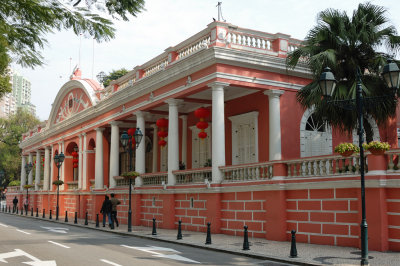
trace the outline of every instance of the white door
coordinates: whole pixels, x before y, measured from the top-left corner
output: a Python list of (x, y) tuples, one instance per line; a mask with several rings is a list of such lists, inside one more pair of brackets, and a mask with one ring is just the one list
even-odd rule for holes
[(208, 159), (211, 159), (211, 140), (210, 131), (211, 133), (210, 127), (211, 123), (209, 126), (205, 131), (207, 133), (207, 137), (204, 139), (200, 139), (198, 136), (198, 132), (199, 134), (200, 130), (194, 126), (189, 128), (192, 130), (192, 168), (203, 168), (206, 163)]

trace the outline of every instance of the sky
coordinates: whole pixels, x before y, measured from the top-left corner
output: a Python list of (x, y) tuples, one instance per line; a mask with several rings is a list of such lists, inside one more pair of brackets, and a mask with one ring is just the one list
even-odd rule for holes
[[(145, 11), (131, 18), (129, 22), (115, 21), (116, 37), (108, 42), (98, 43), (89, 38), (74, 35), (71, 31), (62, 31), (47, 35), (48, 44), (42, 51), (45, 61), (45, 65), (34, 69), (24, 68), (18, 65), (11, 66), (31, 81), (32, 96), (31, 101), (36, 107), (36, 115), (43, 121), (48, 119), (53, 101), (62, 85), (68, 81), (75, 65), (79, 64), (84, 78), (95, 78), (100, 71), (107, 73), (124, 67), (129, 70), (150, 60), (163, 52), (170, 46), (174, 46), (202, 30), (218, 16), (217, 0), (145, 0)], [(333, 8), (346, 11), (349, 16), (361, 1), (349, 0), (273, 0), (220, 0), (222, 4), (222, 16), (227, 22), (240, 27), (252, 29), (270, 33), (284, 33), (298, 39), (304, 39), (310, 29), (316, 25), (318, 13), (328, 8)], [(387, 17), (400, 33), (400, 5), (398, 0), (371, 0), (373, 4), (383, 6), (388, 9)]]

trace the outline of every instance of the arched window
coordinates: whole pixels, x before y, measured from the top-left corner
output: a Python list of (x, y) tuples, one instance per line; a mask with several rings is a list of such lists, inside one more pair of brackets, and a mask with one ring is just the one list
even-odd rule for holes
[(330, 127), (315, 115), (313, 109), (309, 109), (305, 111), (300, 124), (300, 141), (301, 157), (306, 157), (324, 155), (332, 154), (332, 136), (331, 132)]

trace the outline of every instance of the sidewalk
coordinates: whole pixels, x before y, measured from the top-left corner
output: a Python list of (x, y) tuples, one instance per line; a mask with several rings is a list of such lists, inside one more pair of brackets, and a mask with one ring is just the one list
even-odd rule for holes
[[(124, 235), (130, 235), (144, 238), (207, 249), (264, 259), (273, 260), (278, 262), (295, 264), (300, 265), (360, 265), (360, 250), (355, 248), (297, 243), (298, 258), (289, 258), (290, 250), (290, 242), (284, 242), (272, 241), (260, 238), (249, 238), (250, 246), (250, 250), (246, 251), (242, 251), (243, 243), (243, 237), (238, 237), (219, 234), (211, 234), (212, 244), (206, 246), (206, 233), (187, 231), (182, 231), (183, 239), (177, 241), (177, 230), (161, 229), (157, 229), (157, 236), (152, 236), (152, 227), (132, 226), (132, 232), (127, 233), (127, 225), (121, 225), (112, 230), (107, 227), (102, 228), (102, 221), (100, 218), (100, 227), (96, 228), (94, 221), (89, 221), (89, 225), (84, 225), (84, 219), (78, 219), (78, 223), (74, 224), (73, 217), (69, 217), (69, 220), (67, 224), (80, 227), (84, 227), (88, 229), (104, 231)], [(400, 265), (400, 253), (396, 252), (383, 252), (369, 251), (369, 261), (370, 265), (389, 266)], [(18, 214), (18, 216), (49, 221), (61, 224), (66, 224), (63, 217), (59, 217), (59, 221), (55, 221), (55, 215), (51, 221), (47, 214), (45, 219), (32, 217), (28, 211), (28, 216)], [(8, 213), (0, 213), (5, 214), (11, 215)]]

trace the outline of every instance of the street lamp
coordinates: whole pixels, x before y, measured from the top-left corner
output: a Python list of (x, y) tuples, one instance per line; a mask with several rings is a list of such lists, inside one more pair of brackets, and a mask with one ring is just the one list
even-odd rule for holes
[[(65, 158), (65, 157), (62, 151), (60, 154), (56, 153), (54, 157), (54, 161), (58, 170), (57, 179), (57, 181), (61, 180), (59, 174), (60, 168)], [(56, 220), (58, 220), (59, 212), (59, 186), (60, 184), (58, 182), (57, 186), (57, 197), (56, 214)]]
[[(356, 105), (358, 116), (358, 121), (359, 127), (358, 131), (360, 151), (361, 199), (362, 209), (362, 219), (360, 224), (361, 230), (361, 265), (368, 265), (368, 226), (366, 220), (365, 191), (364, 164), (364, 149), (362, 145), (364, 141), (363, 134), (364, 130), (363, 125), (363, 110), (364, 100), (376, 100), (381, 97), (363, 97), (362, 93), (361, 74), (359, 69), (357, 69), (356, 100)], [(382, 75), (387, 85), (392, 90), (393, 95), (399, 87), (400, 78), (399, 77), (400, 71), (398, 67), (395, 63), (389, 61), (387, 65), (384, 66)], [(327, 66), (321, 75), (319, 80), (319, 84), (323, 94), (324, 98), (329, 99), (333, 94), (336, 85), (336, 81), (333, 74)], [(355, 109), (351, 104), (354, 101), (350, 100), (328, 101), (328, 103), (332, 103), (344, 109)], [(389, 97), (389, 94), (382, 97)]]
[[(28, 177), (28, 176), (31, 171), (33, 167), (33, 166), (32, 162), (30, 162), (25, 165), (26, 176)], [(26, 207), (25, 211), (27, 212), (29, 206), (29, 202), (28, 197), (29, 187), (26, 187), (27, 192), (26, 197), (28, 205)]]
[[(133, 171), (132, 170), (132, 155), (133, 151), (132, 142), (132, 138), (134, 138), (135, 142), (135, 148), (137, 149), (142, 139), (143, 135), (140, 129), (136, 127), (136, 129), (133, 136), (128, 134), (125, 130), (121, 135), (120, 140), (125, 151), (127, 151), (129, 155), (129, 172)], [(129, 178), (129, 200), (128, 221), (128, 232), (132, 232), (131, 218), (132, 220), (131, 201), (131, 192), (132, 180), (133, 179)], [(133, 130), (128, 130), (128, 132), (133, 132)]]

